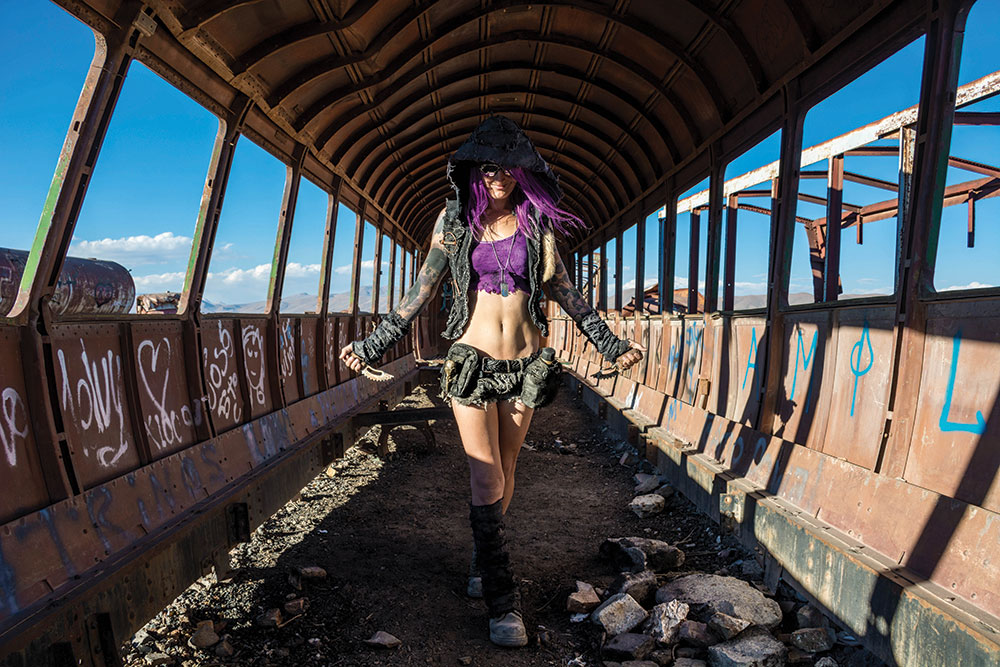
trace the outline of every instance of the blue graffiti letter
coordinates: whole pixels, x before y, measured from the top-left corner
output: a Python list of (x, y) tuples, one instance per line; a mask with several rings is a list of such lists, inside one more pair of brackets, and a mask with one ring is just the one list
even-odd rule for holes
[(742, 384), (741, 391), (745, 389), (745, 385), (748, 377), (749, 370), (752, 368), (756, 369), (755, 361), (757, 342), (756, 330), (754, 326), (752, 329), (752, 337), (750, 350), (745, 371), (744, 379)]
[[(859, 378), (869, 372), (873, 364), (874, 359), (872, 346), (867, 322), (865, 321), (859, 341), (852, 347), (852, 351), (850, 357), (850, 368), (855, 377), (854, 387), (852, 397), (850, 416), (853, 417), (855, 409), (855, 403)], [(864, 347), (867, 344), (869, 359), (866, 366), (862, 369), (861, 364)]]
[(961, 330), (953, 338), (953, 351), (948, 383), (944, 402), (939, 420), (939, 427), (942, 432), (961, 431), (977, 434), (985, 433), (986, 424), (983, 414), (977, 410), (975, 424), (953, 422), (948, 419), (950, 413), (956, 377), (961, 338)]
[[(817, 347), (818, 334), (818, 330), (814, 332), (810, 350), (808, 355), (805, 354), (802, 331), (798, 328), (798, 338), (796, 348), (796, 359), (790, 398), (794, 398), (800, 356), (800, 352), (803, 359), (802, 365), (803, 371), (807, 371)], [(810, 396), (809, 391), (811, 387), (811, 375), (810, 380), (807, 384), (804, 411), (808, 413)]]

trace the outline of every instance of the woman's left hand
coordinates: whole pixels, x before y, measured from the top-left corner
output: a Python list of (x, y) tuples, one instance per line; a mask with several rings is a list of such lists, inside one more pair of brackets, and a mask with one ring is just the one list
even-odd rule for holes
[(616, 359), (616, 364), (620, 371), (624, 371), (643, 358), (643, 352), (647, 349), (637, 342), (631, 341), (631, 348)]

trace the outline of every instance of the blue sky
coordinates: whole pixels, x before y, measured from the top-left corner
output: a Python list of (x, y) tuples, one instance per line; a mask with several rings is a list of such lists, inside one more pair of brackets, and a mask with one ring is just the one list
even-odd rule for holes
[[(74, 234), (70, 254), (116, 260), (131, 270), (139, 292), (181, 289), (203, 185), (218, 127), (217, 118), (136, 62), (131, 67)], [(6, 155), (1, 172), (0, 247), (30, 248), (41, 208), (95, 46), (91, 30), (49, 2), (0, 1), (0, 51), (6, 66), (0, 70), (0, 141)], [(280, 162), (244, 138), (239, 142), (204, 297), (211, 302), (233, 304), (265, 299), (286, 169)], [(808, 112), (805, 127), (805, 146), (819, 143), (918, 102), (923, 42), (922, 37)], [(966, 248), (966, 206), (944, 209), (936, 289), (1000, 285), (1000, 226), (990, 223), (1000, 210), (1000, 202), (992, 199), (978, 203), (976, 247)], [(328, 196), (314, 184), (303, 180), (291, 242), (284, 294), (316, 294)], [(865, 225), (864, 245), (856, 244), (853, 229), (844, 234), (842, 276), (847, 294), (892, 293), (895, 220)], [(972, 11), (966, 36), (960, 82), (965, 83), (1000, 68), (1000, 60), (994, 57), (1000, 4), (980, 0)], [(766, 216), (741, 211), (738, 229), (737, 295), (764, 292), (768, 237)], [(951, 154), (995, 164), (1000, 127), (956, 127)], [(338, 211), (331, 293), (347, 292), (356, 214), (342, 205)], [(776, 133), (727, 166), (727, 179), (777, 158), (780, 137)], [(807, 245), (800, 229), (794, 241), (791, 292), (811, 291)], [(890, 158), (850, 158), (846, 169), (895, 180), (895, 161)], [(655, 282), (658, 225), (653, 212), (646, 224), (646, 284)], [(683, 214), (678, 223), (677, 287), (687, 285), (688, 217)], [(621, 272), (626, 287), (635, 285), (635, 228), (625, 232)], [(845, 201), (864, 205), (890, 197), (890, 193), (851, 183), (845, 187)], [(376, 232), (366, 223), (362, 285), (371, 284)], [(951, 169), (949, 185), (977, 177), (973, 174)], [(802, 191), (823, 194), (823, 181), (803, 181)], [(800, 204), (800, 215), (814, 218), (823, 214), (816, 205)], [(707, 216), (702, 216), (700, 279), (704, 276), (704, 227)], [(976, 110), (1000, 111), (1000, 103), (987, 99)], [(610, 276), (616, 271), (613, 241), (609, 244)], [(388, 267), (389, 240), (385, 240), (383, 266)]]

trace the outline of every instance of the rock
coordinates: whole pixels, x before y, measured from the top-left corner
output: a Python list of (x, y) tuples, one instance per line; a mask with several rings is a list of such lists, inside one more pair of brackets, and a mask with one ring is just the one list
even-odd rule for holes
[(716, 612), (710, 616), (707, 623), (709, 628), (725, 640), (733, 638), (752, 624), (744, 619), (737, 618), (721, 612)]
[(196, 649), (201, 649), (213, 646), (219, 642), (220, 638), (214, 630), (214, 623), (210, 620), (198, 622), (196, 630), (188, 640), (188, 645)]
[(794, 647), (790, 647), (788, 650), (787, 660), (788, 664), (807, 664), (811, 665), (812, 663), (813, 654), (806, 652)]
[(279, 647), (274, 649), (272, 655), (277, 658), (287, 658), (290, 654), (290, 650), (285, 647)]
[(622, 667), (622, 664), (618, 662), (610, 661), (602, 661), (602, 663), (603, 667)]
[(235, 651), (230, 641), (228, 636), (224, 636), (221, 640), (215, 647), (215, 655), (222, 657), (231, 657)]
[(704, 654), (704, 649), (687, 646), (682, 646), (674, 648), (674, 653), (679, 657), (697, 659), (702, 659), (702, 654)]
[(791, 643), (798, 648), (809, 653), (815, 653), (831, 650), (835, 642), (826, 628), (802, 628), (791, 633)]
[(678, 657), (673, 663), (673, 667), (707, 667), (707, 663), (703, 660), (685, 657)]
[(277, 627), (282, 621), (282, 615), (280, 610), (275, 608), (266, 611), (259, 615), (256, 620), (257, 625), (264, 627)]
[(658, 494), (638, 495), (630, 502), (629, 507), (638, 518), (647, 518), (658, 514), (663, 511), (665, 504), (665, 499)]
[(796, 628), (804, 628), (828, 627), (828, 621), (821, 611), (812, 605), (806, 604), (799, 608), (796, 612)]
[(611, 538), (604, 541), (599, 550), (601, 556), (613, 562), (620, 570), (632, 572), (640, 572), (647, 569), (657, 572), (664, 572), (681, 566), (684, 562), (684, 553), (678, 548), (660, 540), (638, 537), (626, 537), (622, 538)]
[(797, 602), (793, 600), (778, 600), (779, 607), (780, 607), (784, 615), (791, 614), (795, 609)]
[(689, 620), (685, 620), (680, 623), (678, 631), (678, 635), (679, 639), (695, 646), (702, 647), (709, 647), (717, 642), (716, 638), (710, 632), (706, 624), (697, 621)]
[(308, 566), (299, 568), (299, 574), (302, 579), (314, 581), (325, 580), (327, 576), (327, 572), (324, 568), (317, 566)]
[(814, 667), (840, 667), (837, 661), (831, 657), (825, 656), (817, 660)]
[(750, 628), (738, 637), (716, 645), (709, 648), (709, 663), (714, 667), (784, 667), (787, 653), (786, 647), (763, 628)]
[(752, 578), (757, 579), (762, 577), (764, 572), (763, 568), (755, 559), (751, 558), (743, 561), (741, 568), (742, 575)]
[(156, 651), (147, 654), (144, 659), (147, 665), (154, 667), (169, 665), (174, 665), (176, 662), (174, 658), (162, 652)]
[(657, 582), (655, 574), (648, 569), (638, 573), (623, 573), (609, 585), (608, 590), (610, 594), (627, 593), (644, 607), (651, 600), (657, 589)]
[(675, 487), (669, 484), (663, 484), (655, 489), (654, 493), (662, 497), (666, 500), (670, 498), (675, 495), (676, 491)]
[(699, 618), (707, 618), (718, 611), (754, 624), (771, 630), (780, 624), (782, 617), (780, 608), (775, 601), (766, 597), (759, 591), (742, 580), (714, 575), (697, 573), (678, 578), (661, 587), (657, 592), (655, 597), (657, 604), (678, 599), (690, 605), (693, 613)]
[(396, 637), (379, 629), (371, 638), (364, 640), (366, 644), (380, 648), (393, 649), (398, 648), (402, 643), (402, 641)]
[(636, 484), (633, 492), (637, 495), (644, 495), (652, 492), (660, 486), (660, 481), (657, 475), (642, 473), (637, 473), (634, 477)]
[(621, 667), (658, 667), (658, 663), (654, 661), (648, 660), (629, 660), (621, 663)]
[(296, 616), (304, 612), (308, 605), (308, 602), (306, 598), (296, 598), (285, 603), (283, 608), (286, 614), (290, 616)]
[(615, 636), (602, 648), (602, 656), (612, 659), (629, 660), (642, 660), (656, 647), (653, 638), (646, 634), (624, 632)]
[(664, 649), (658, 649), (651, 652), (647, 657), (651, 661), (660, 666), (672, 665), (674, 662), (672, 651)]
[(593, 586), (585, 582), (577, 581), (577, 591), (569, 595), (567, 601), (567, 611), (574, 613), (588, 613), (600, 605), (601, 601)]
[(608, 635), (617, 635), (631, 630), (646, 619), (649, 614), (629, 594), (621, 593), (610, 597), (592, 612), (591, 618), (594, 623), (600, 625)]
[(625, 466), (629, 466), (633, 465), (638, 462), (638, 458), (637, 454), (632, 451), (627, 451), (623, 453), (619, 460), (620, 465)]
[(678, 639), (679, 626), (686, 619), (690, 607), (677, 599), (670, 602), (657, 605), (652, 609), (649, 619), (644, 629), (659, 643), (665, 645), (675, 644)]
[(473, 660), (471, 656), (463, 656), (458, 658), (458, 660), (459, 664), (464, 665), (471, 665)]

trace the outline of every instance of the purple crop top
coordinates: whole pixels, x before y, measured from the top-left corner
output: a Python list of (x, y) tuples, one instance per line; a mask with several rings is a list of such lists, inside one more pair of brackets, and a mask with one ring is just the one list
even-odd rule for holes
[(500, 283), (501, 278), (500, 265), (504, 266), (510, 292), (518, 290), (530, 293), (530, 284), (528, 280), (527, 257), (527, 240), (520, 230), (513, 235), (494, 242), (478, 241), (471, 252), (471, 268), (470, 283), (475, 290), (498, 294), (502, 293)]

